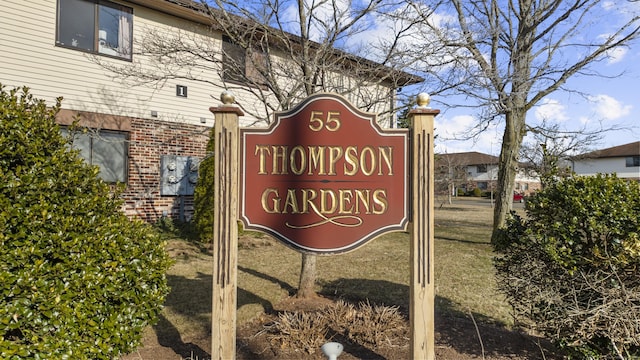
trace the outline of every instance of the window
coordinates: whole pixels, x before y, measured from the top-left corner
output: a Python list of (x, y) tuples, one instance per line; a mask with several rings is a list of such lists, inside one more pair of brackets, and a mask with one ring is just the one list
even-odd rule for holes
[(231, 41), (228, 37), (223, 37), (223, 42), (222, 46), (223, 54), (223, 79), (226, 81), (238, 81), (243, 82), (245, 78), (246, 64), (246, 57), (244, 49)]
[(58, 0), (56, 45), (93, 53), (111, 56), (124, 59), (131, 60), (132, 48), (132, 9), (111, 2), (99, 0)]
[(626, 167), (640, 167), (640, 156), (628, 156), (630, 157), (626, 157)]
[(80, 156), (86, 160), (88, 164), (97, 165), (100, 169), (100, 176), (104, 181), (113, 183), (127, 181), (127, 167), (128, 163), (127, 134), (125, 133), (105, 130), (89, 130), (87, 133), (77, 132), (70, 134), (68, 128), (61, 128), (63, 135), (68, 136), (73, 136), (71, 146), (80, 151)]
[(486, 173), (487, 171), (487, 165), (485, 164), (481, 164), (483, 165), (477, 165), (477, 173)]
[(246, 50), (232, 41), (233, 40), (224, 35), (222, 44), (223, 60), (223, 80), (228, 81), (244, 83), (250, 83), (248, 85), (261, 86), (266, 83), (263, 73), (267, 66), (267, 55), (263, 52), (257, 49)]

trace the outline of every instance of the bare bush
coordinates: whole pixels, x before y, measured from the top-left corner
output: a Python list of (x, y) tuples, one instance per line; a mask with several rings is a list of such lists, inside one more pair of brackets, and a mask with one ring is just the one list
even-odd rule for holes
[(396, 347), (405, 346), (408, 342), (408, 323), (397, 307), (393, 307), (378, 305), (374, 306), (368, 303), (361, 303), (357, 306), (343, 301), (339, 301), (334, 304), (316, 312), (285, 312), (279, 315), (278, 320), (268, 326), (272, 341), (278, 342), (281, 348), (288, 348), (303, 351), (312, 354), (324, 343), (331, 340), (333, 336), (339, 335), (357, 344), (378, 347)]
[(270, 332), (272, 333), (271, 340), (279, 343), (281, 348), (288, 348), (301, 350), (311, 354), (315, 353), (326, 341), (326, 335), (329, 329), (329, 325), (325, 316), (319, 312), (282, 312), (274, 323), (270, 325)]

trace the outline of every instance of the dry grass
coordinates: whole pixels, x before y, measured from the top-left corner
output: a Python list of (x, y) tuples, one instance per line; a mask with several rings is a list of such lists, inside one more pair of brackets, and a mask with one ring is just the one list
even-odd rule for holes
[[(452, 205), (446, 205), (436, 210), (436, 312), (465, 316), (470, 312), (481, 322), (496, 322), (511, 324), (507, 305), (496, 290), (491, 261), (492, 254), (489, 242), (491, 227), (491, 208), (487, 203), (464, 201), (457, 201)], [(318, 292), (324, 295), (345, 299), (352, 303), (367, 302), (373, 306), (384, 305), (396, 307), (406, 314), (409, 298), (409, 234), (395, 233), (381, 237), (350, 253), (332, 256), (321, 256), (318, 260)], [(278, 303), (295, 292), (300, 269), (300, 254), (264, 235), (249, 234), (240, 239), (238, 273), (238, 302), (237, 321), (240, 325), (274, 309)], [(167, 326), (178, 332), (185, 343), (194, 338), (208, 337), (211, 319), (211, 277), (213, 265), (211, 257), (186, 241), (174, 240), (169, 242), (169, 250), (176, 260), (168, 275), (172, 291), (167, 300), (158, 331)]]
[(397, 347), (406, 346), (408, 342), (408, 330), (406, 318), (401, 314), (397, 307), (377, 306), (362, 302), (357, 305), (343, 301), (339, 301), (334, 304), (327, 306), (319, 311), (305, 312), (284, 312), (278, 315), (278, 319), (266, 327), (271, 334), (270, 338), (277, 343), (280, 349), (297, 349), (302, 350), (309, 354), (315, 353), (322, 345), (335, 336), (346, 339), (353, 343), (374, 348), (381, 347)]

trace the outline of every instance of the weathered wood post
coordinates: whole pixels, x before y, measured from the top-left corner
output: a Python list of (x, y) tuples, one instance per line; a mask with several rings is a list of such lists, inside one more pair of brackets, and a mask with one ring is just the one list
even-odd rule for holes
[(409, 112), (409, 118), (411, 126), (411, 157), (412, 161), (411, 170), (412, 197), (411, 228), (411, 258), (412, 264), (410, 300), (411, 344), (413, 359), (426, 359), (430, 360), (435, 358), (434, 313), (435, 294), (434, 279), (434, 236), (433, 232), (434, 226), (434, 148), (433, 144), (434, 118), (440, 111), (427, 107), (430, 101), (429, 94), (422, 93), (417, 96), (417, 107)]
[(236, 101), (230, 92), (223, 92), (221, 96), (222, 106), (209, 108), (215, 118), (214, 132), (215, 144), (214, 216), (213, 251), (212, 326), (212, 340), (211, 359), (227, 360), (235, 358), (236, 330), (237, 278), (238, 199), (239, 121), (239, 116), (245, 115), (238, 107), (231, 105)]

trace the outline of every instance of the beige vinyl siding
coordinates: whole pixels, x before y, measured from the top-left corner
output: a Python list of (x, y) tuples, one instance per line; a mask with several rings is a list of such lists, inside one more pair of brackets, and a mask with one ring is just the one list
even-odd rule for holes
[[(17, 1), (4, 2), (3, 10), (0, 14), (0, 50), (3, 54), (3, 58), (0, 62), (0, 83), (10, 87), (27, 85), (36, 97), (42, 98), (51, 104), (57, 96), (64, 96), (63, 108), (67, 109), (146, 118), (151, 118), (151, 111), (156, 111), (160, 120), (200, 124), (200, 118), (207, 118), (207, 125), (212, 125), (212, 115), (208, 110), (210, 106), (219, 105), (217, 99), (221, 91), (208, 84), (193, 81), (181, 80), (168, 81), (160, 88), (148, 86), (124, 87), (107, 71), (91, 60), (95, 55), (71, 49), (55, 46), (56, 12), (57, 0), (35, 0), (28, 3)], [(156, 20), (177, 28), (187, 28), (193, 26), (190, 22), (154, 12), (145, 8), (133, 6), (133, 32), (135, 37), (137, 32), (147, 26), (167, 26), (153, 21)], [(176, 97), (176, 85), (183, 85), (188, 87), (188, 98)], [(111, 61), (126, 64), (124, 60), (108, 59)], [(212, 73), (202, 76), (218, 76)], [(108, 58), (99, 56), (103, 60)]]
[[(205, 118), (208, 126), (213, 125), (213, 117), (208, 107), (221, 105), (219, 98), (223, 88), (208, 83), (180, 79), (167, 81), (160, 86), (152, 85), (125, 85), (113, 74), (96, 63), (96, 59), (109, 63), (128, 66), (140, 63), (145, 67), (145, 58), (136, 54), (136, 43), (148, 29), (155, 29), (166, 34), (187, 33), (195, 37), (196, 41), (203, 40), (217, 52), (221, 51), (221, 34), (209, 34), (205, 27), (180, 18), (126, 2), (121, 3), (133, 9), (133, 62), (88, 53), (55, 45), (57, 0), (34, 0), (27, 2), (20, 0), (2, 1), (2, 11), (0, 15), (0, 83), (10, 87), (27, 85), (35, 97), (42, 98), (52, 105), (56, 97), (62, 96), (64, 109), (202, 125), (200, 118)], [(248, 113), (240, 122), (244, 126), (251, 124), (266, 126), (266, 122), (257, 122), (249, 113), (265, 114), (264, 104), (246, 90), (234, 89), (237, 100)], [(367, 111), (386, 111), (392, 99), (386, 99), (390, 89), (378, 84), (365, 84), (347, 97), (353, 102), (358, 92), (373, 97), (383, 94), (382, 100), (368, 109), (361, 107), (365, 104), (353, 104)], [(199, 78), (223, 84), (216, 70), (198, 73)], [(176, 97), (176, 85), (188, 86), (188, 98)], [(344, 78), (341, 82), (345, 85), (358, 82), (338, 74), (329, 78)], [(388, 126), (388, 114), (379, 118), (381, 125)], [(158, 112), (157, 119), (151, 116), (152, 111)], [(146, 68), (153, 70), (147, 63)], [(264, 119), (267, 115), (257, 116)]]

